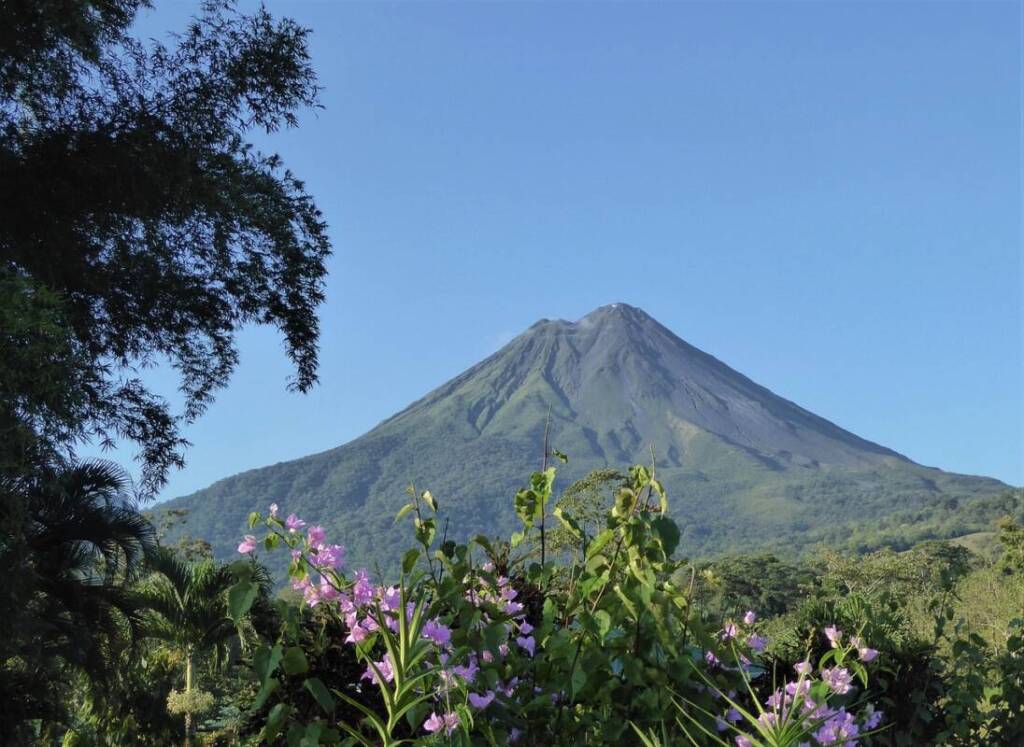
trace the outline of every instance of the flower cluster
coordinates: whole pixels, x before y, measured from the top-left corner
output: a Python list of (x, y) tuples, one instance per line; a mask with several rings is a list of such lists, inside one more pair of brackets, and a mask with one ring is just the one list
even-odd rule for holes
[[(854, 673), (850, 667), (863, 668), (855, 659), (847, 663), (847, 657), (855, 653), (860, 662), (868, 662), (877, 658), (877, 651), (866, 646), (859, 636), (852, 636), (848, 645), (843, 643), (843, 632), (835, 626), (827, 626), (823, 633), (832, 650), (822, 657), (817, 674), (809, 660), (801, 661), (794, 665), (796, 679), (785, 681), (756, 709), (759, 715), (748, 726), (754, 729), (741, 730), (740, 724), (745, 719), (731, 693), (725, 696), (729, 709), (715, 718), (715, 724), (719, 732), (735, 732), (733, 739), (737, 747), (751, 747), (757, 737), (780, 733), (796, 725), (807, 738), (799, 747), (824, 746), (855, 747), (860, 737), (878, 727), (882, 721), (882, 713), (869, 704), (858, 715), (848, 711), (845, 705), (835, 707), (828, 702), (831, 697), (848, 695), (854, 688)], [(728, 622), (723, 633), (733, 632)], [(757, 618), (748, 613), (750, 622)], [(738, 631), (730, 635), (729, 639), (735, 638)]]

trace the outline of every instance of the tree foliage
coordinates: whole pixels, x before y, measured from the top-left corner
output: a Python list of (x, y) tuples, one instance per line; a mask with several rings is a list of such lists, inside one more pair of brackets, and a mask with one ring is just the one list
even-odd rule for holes
[[(0, 228), (0, 317), (16, 321), (2, 343), (4, 352), (21, 351), (34, 368), (45, 367), (73, 385), (63, 397), (53, 391), (54, 377), (36, 379), (5, 369), (2, 427), (19, 423), (54, 451), (65, 451), (73, 441), (92, 437), (108, 444), (118, 437), (138, 443), (147, 492), (159, 488), (169, 468), (182, 462), (183, 441), (177, 427), (200, 414), (237, 364), (234, 334), (245, 323), (269, 324), (281, 330), (297, 373), (291, 385), (305, 392), (316, 380), (318, 323), (315, 312), (323, 297), (324, 262), (330, 251), (324, 222), (303, 185), (276, 156), (260, 153), (246, 140), (249, 132), (295, 125), (298, 109), (316, 105), (318, 89), (307, 51), (307, 31), (288, 20), (275, 21), (265, 9), (243, 16), (226, 3), (209, 1), (174, 46), (136, 41), (127, 31), (141, 3), (130, 0), (49, 0), (5, 3), (0, 12)], [(176, 414), (139, 377), (141, 367), (168, 361), (178, 371), (185, 410)]]

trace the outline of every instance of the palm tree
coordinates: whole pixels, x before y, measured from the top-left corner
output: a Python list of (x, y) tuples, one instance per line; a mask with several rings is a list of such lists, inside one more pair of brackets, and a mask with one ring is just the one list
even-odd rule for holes
[[(185, 702), (189, 703), (193, 697), (196, 660), (207, 653), (213, 653), (213, 663), (224, 660), (228, 645), (239, 632), (228, 614), (227, 591), (237, 581), (228, 566), (217, 565), (212, 559), (189, 563), (171, 549), (161, 548), (151, 557), (150, 566), (153, 572), (140, 584), (139, 591), (146, 608), (145, 635), (167, 642), (182, 652), (185, 660)], [(265, 570), (257, 565), (255, 577), (260, 586), (262, 602), (269, 597), (271, 582)], [(193, 712), (188, 708), (185, 712), (186, 745), (190, 738)]]
[(99, 684), (114, 676), (118, 654), (134, 642), (142, 619), (137, 598), (130, 588), (141, 573), (146, 556), (155, 549), (155, 533), (151, 524), (139, 513), (128, 491), (130, 481), (124, 471), (109, 462), (92, 461), (66, 467), (44, 466), (20, 477), (0, 477), (0, 565), (8, 575), (0, 597), (0, 699), (7, 703), (13, 716), (2, 720), (0, 738), (27, 719), (61, 720), (61, 698), (53, 696), (54, 683), (69, 684), (78, 672)]

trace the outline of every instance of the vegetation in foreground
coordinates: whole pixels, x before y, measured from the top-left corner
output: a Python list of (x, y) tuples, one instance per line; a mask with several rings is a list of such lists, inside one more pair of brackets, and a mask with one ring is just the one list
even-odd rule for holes
[[(51, 683), (22, 682), (54, 707), (47, 716), (6, 723), (9, 743), (85, 745), (236, 744), (483, 745), (487, 744), (788, 745), (1014, 745), (1024, 736), (1024, 529), (1009, 516), (998, 527), (999, 550), (986, 559), (956, 545), (928, 542), (906, 552), (847, 556), (823, 550), (813, 561), (794, 565), (769, 556), (731, 558), (709, 563), (673, 559), (680, 528), (666, 515), (667, 499), (653, 473), (639, 465), (624, 475), (606, 470), (565, 489), (553, 506), (555, 469), (537, 473), (513, 501), (523, 527), (506, 543), (482, 536), (459, 545), (438, 534), (436, 497), (414, 491), (397, 519), (410, 523), (414, 539), (393, 576), (346, 568), (344, 547), (278, 505), (251, 517), (252, 533), (239, 539), (240, 561), (217, 566), (202, 543), (163, 548), (143, 521), (133, 531), (146, 552), (121, 563), (119, 593), (131, 602), (91, 646), (112, 660), (106, 670), (60, 655), (64, 698), (53, 699)], [(290, 586), (274, 597), (259, 557), (278, 552), (290, 557)], [(69, 608), (63, 614), (96, 636), (100, 624)]]

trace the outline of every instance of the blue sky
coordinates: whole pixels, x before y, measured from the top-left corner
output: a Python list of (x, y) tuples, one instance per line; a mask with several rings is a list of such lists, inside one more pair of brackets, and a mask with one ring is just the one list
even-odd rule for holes
[[(485, 356), (540, 317), (575, 319), (612, 300), (638, 305), (684, 338), (771, 389), (854, 432), (928, 465), (1024, 483), (1024, 362), (1022, 352), (1021, 177), (1021, 3), (416, 3), (271, 2), (268, 7), (313, 29), (311, 54), (322, 81), (324, 110), (303, 115), (299, 130), (255, 138), (260, 147), (280, 153), (318, 199), (335, 243), (323, 323), (321, 386), (307, 397), (285, 392), (288, 366), (272, 330), (245, 330), (240, 337), (242, 361), (231, 385), (187, 435), (193, 442), (186, 470), (175, 474), (163, 497), (189, 493), (229, 474), (340, 445)], [(139, 20), (140, 34), (157, 35), (181, 26), (196, 3), (159, 2)], [(173, 386), (167, 373), (153, 372), (156, 387)]]

